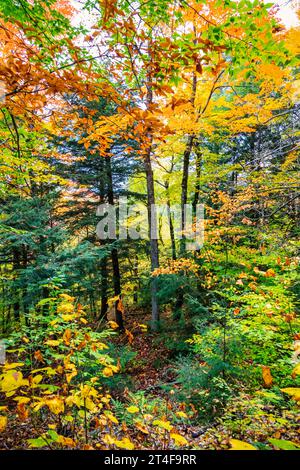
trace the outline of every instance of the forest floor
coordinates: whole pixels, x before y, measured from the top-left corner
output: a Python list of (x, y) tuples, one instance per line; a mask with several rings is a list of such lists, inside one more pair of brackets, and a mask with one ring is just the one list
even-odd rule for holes
[[(150, 314), (140, 309), (130, 309), (126, 315), (126, 333), (114, 336), (111, 340), (115, 346), (120, 347), (120, 351), (128, 348), (134, 356), (125, 366), (120, 375), (122, 379), (109, 391), (114, 399), (123, 403), (127, 401), (129, 394), (135, 394), (138, 401), (142, 395), (148, 404), (153, 404), (153, 413), (157, 402), (166, 404), (166, 416), (161, 416), (160, 419), (167, 419), (180, 410), (186, 411), (189, 415), (189, 419), (176, 424), (176, 429), (188, 442), (188, 446), (194, 449), (203, 449), (224, 450), (232, 447), (234, 441), (238, 451), (241, 446), (255, 444), (255, 448), (271, 450), (282, 442), (290, 442), (289, 446), (299, 443), (299, 429), (297, 429), (297, 410), (285, 406), (281, 408), (275, 405), (262, 405), (258, 400), (260, 391), (247, 392), (243, 393), (241, 385), (240, 395), (234, 397), (234, 401), (230, 403), (217, 416), (209, 416), (206, 421), (200, 420), (195, 409), (191, 412), (191, 402), (187, 409), (184, 404), (175, 399), (180, 388), (174, 369), (174, 362), (181, 353), (180, 347), (184, 347), (185, 339), (190, 337), (190, 328), (188, 324), (174, 326), (171, 313), (165, 312), (162, 318), (163, 328), (159, 331), (154, 333), (144, 326), (150, 323)], [(27, 439), (40, 435), (47, 429), (47, 421), (27, 420), (20, 424), (11, 410), (8, 427), (0, 436), (0, 449), (28, 449)], [(128, 429), (129, 436), (132, 431), (134, 437), (135, 431)], [(141, 448), (145, 448), (141, 441)]]
[[(198, 449), (206, 449), (223, 450), (232, 447), (232, 440), (236, 439), (237, 451), (246, 441), (255, 442), (256, 446), (262, 450), (278, 449), (273, 442), (282, 440), (300, 444), (300, 430), (298, 426), (300, 418), (296, 411), (288, 408), (281, 409), (274, 405), (263, 406), (255, 402), (260, 391), (251, 393), (247, 392), (243, 393), (243, 387), (241, 386), (241, 397), (236, 397), (235, 404), (231, 403), (224, 408), (222, 415), (211, 416), (207, 421), (198, 420), (196, 411), (193, 419), (186, 423), (179, 426), (181, 434), (185, 436), (192, 447)], [(141, 332), (139, 325), (150, 324), (151, 316), (148, 312), (137, 309), (127, 311), (126, 320), (126, 329), (132, 334), (119, 336), (115, 340), (117, 344), (129, 344), (137, 356), (129, 364), (126, 373), (130, 376), (132, 385), (134, 391), (141, 391), (148, 395), (150, 400), (154, 397), (163, 399), (178, 406), (171, 398), (165, 386), (172, 390), (177, 390), (180, 386), (176, 381), (176, 374), (174, 370), (174, 360), (178, 354), (177, 346), (184, 344), (186, 338), (190, 337), (189, 325), (187, 325), (187, 333), (182, 327), (175, 328), (171, 312), (165, 312), (162, 316), (163, 330), (153, 333), (149, 330)]]

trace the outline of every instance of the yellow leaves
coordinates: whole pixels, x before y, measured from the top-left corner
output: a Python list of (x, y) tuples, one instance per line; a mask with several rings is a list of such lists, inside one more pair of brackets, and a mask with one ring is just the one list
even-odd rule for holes
[(42, 403), (48, 406), (49, 410), (55, 414), (57, 415), (64, 412), (65, 407), (64, 406), (64, 401), (61, 397), (57, 396), (55, 397), (48, 397), (44, 399), (43, 399)]
[(133, 450), (134, 448), (134, 444), (126, 437), (124, 437), (120, 440), (119, 440), (108, 434), (106, 434), (102, 439), (104, 443), (110, 446), (113, 445), (121, 449)]
[(6, 429), (7, 425), (7, 421), (8, 421), (6, 416), (1, 415), (0, 418), (0, 432), (2, 432)]
[(118, 367), (113, 365), (105, 366), (102, 372), (102, 375), (105, 377), (110, 377), (115, 373), (119, 371), (119, 369)]
[(92, 349), (96, 351), (97, 350), (102, 350), (109, 349), (108, 345), (105, 345), (107, 344), (100, 342), (98, 342), (93, 344)]
[(149, 432), (145, 425), (141, 422), (137, 420), (137, 421), (134, 422), (135, 428), (142, 432), (144, 434), (149, 434)]
[(108, 324), (110, 328), (115, 329), (119, 328), (118, 324), (114, 321), (110, 320), (112, 321), (108, 321)]
[(114, 443), (118, 448), (122, 449), (133, 450), (134, 448), (134, 444), (128, 439), (130, 438), (125, 437), (121, 440), (114, 440)]
[(39, 374), (33, 377), (30, 376), (29, 378), (30, 386), (31, 384), (32, 388), (34, 388), (42, 381), (43, 377), (41, 374)]
[(138, 324), (138, 325), (142, 331), (143, 333), (147, 332), (148, 328), (148, 326), (144, 324)]
[(176, 416), (180, 417), (181, 418), (188, 418), (187, 414), (186, 413), (182, 411), (178, 411), (177, 413), (176, 411)]
[(298, 364), (297, 364), (293, 370), (292, 374), (292, 378), (295, 379), (297, 375), (300, 375), (300, 363)]
[(257, 450), (254, 446), (246, 442), (241, 441), (236, 439), (230, 439), (231, 449), (229, 450)]
[(174, 441), (177, 447), (178, 446), (184, 446), (188, 445), (188, 442), (185, 437), (182, 436), (176, 433), (171, 433), (170, 436)]
[(300, 402), (300, 388), (294, 387), (290, 387), (282, 389), (281, 390), (282, 392), (287, 394), (291, 396), (292, 398), (293, 399), (298, 402), (299, 400)]
[(54, 347), (59, 346), (60, 342), (59, 340), (53, 340), (49, 339), (51, 340), (47, 340), (43, 343), (46, 345), (51, 346), (49, 347)]
[(17, 362), (13, 363), (6, 363), (3, 367), (4, 370), (17, 369), (15, 368), (20, 367), (24, 365), (25, 364), (20, 362)]
[(63, 321), (67, 321), (66, 322), (75, 320), (77, 316), (76, 314), (62, 314), (61, 317)]
[(129, 413), (133, 414), (139, 412), (139, 408), (136, 406), (133, 405), (127, 408), (126, 409)]
[(110, 436), (112, 435), (106, 434), (102, 437), (103, 442), (108, 445), (114, 445), (115, 441), (114, 437)]
[(70, 329), (66, 329), (63, 335), (63, 337), (62, 337), (64, 342), (66, 346), (70, 345), (70, 341), (72, 336), (72, 333)]
[(273, 382), (273, 379), (271, 374), (270, 367), (266, 366), (262, 366), (262, 375), (265, 387), (270, 388)]
[(62, 436), (64, 435), (59, 435), (58, 438), (57, 442), (67, 447), (74, 448), (76, 447), (76, 444), (73, 439), (72, 439), (68, 437)]
[(62, 314), (72, 314), (74, 311), (74, 305), (70, 302), (62, 302), (62, 303), (58, 305), (57, 309), (57, 313)]
[(17, 396), (16, 398), (15, 396), (13, 400), (18, 402), (19, 403), (25, 403), (25, 404), (30, 402), (30, 398), (23, 396)]
[(111, 422), (115, 424), (119, 424), (119, 423), (118, 419), (109, 411), (108, 410), (104, 411), (104, 413), (105, 417), (111, 421)]
[(164, 429), (168, 431), (171, 431), (173, 428), (169, 421), (161, 420), (154, 420), (152, 424), (155, 426), (157, 426), (162, 429)]
[(61, 298), (65, 301), (68, 302), (73, 302), (75, 301), (75, 297), (73, 297), (65, 293), (62, 293), (58, 296)]
[(2, 378), (0, 385), (0, 390), (5, 393), (6, 393), (7, 396), (12, 396), (18, 388), (22, 387), (23, 386), (28, 386), (29, 384), (28, 380), (23, 378), (23, 374), (20, 372), (16, 370), (9, 370), (6, 372), (1, 376)]
[(75, 364), (71, 363), (68, 357), (64, 361), (65, 370), (66, 374), (66, 379), (68, 383), (70, 383), (71, 379), (77, 375), (77, 370)]

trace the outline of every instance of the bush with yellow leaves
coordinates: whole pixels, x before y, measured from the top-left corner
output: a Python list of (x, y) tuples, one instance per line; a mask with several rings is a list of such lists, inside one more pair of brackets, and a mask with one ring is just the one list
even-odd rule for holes
[[(125, 420), (120, 421), (116, 404), (113, 400), (107, 388), (106, 380), (120, 371), (120, 361), (108, 354), (110, 346), (105, 340), (115, 333), (111, 330), (96, 332), (88, 325), (83, 307), (67, 294), (62, 293), (48, 300), (48, 315), (38, 314), (32, 318), (32, 324), (23, 326), (21, 331), (12, 335), (9, 341), (10, 346), (7, 351), (7, 361), (2, 368), (0, 379), (0, 393), (5, 405), (0, 410), (0, 432), (9, 434), (10, 426), (15, 420), (25, 423), (34, 423), (35, 434), (26, 439), (26, 447), (55, 449), (68, 448), (89, 449), (93, 448), (108, 449), (126, 449), (154, 447), (159, 441), (162, 446), (180, 447), (189, 445), (187, 440), (179, 434), (164, 412), (162, 408), (155, 408), (150, 414), (148, 408), (137, 405), (134, 397), (126, 397), (127, 414), (134, 418), (127, 426)], [(178, 417), (177, 422), (183, 419)], [(134, 442), (131, 436), (135, 436)]]

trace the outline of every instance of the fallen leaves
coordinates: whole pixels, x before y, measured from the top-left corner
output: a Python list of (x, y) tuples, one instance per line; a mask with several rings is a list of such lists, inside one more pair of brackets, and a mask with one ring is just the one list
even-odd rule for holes
[(169, 421), (161, 420), (154, 420), (152, 424), (155, 426), (159, 426), (157, 427), (164, 429), (168, 431), (170, 431), (174, 428), (173, 427)]
[(174, 441), (176, 446), (183, 446), (188, 445), (188, 443), (187, 439), (179, 434), (175, 433), (171, 433), (170, 436)]
[(300, 402), (300, 388), (292, 387), (287, 387), (289, 388), (285, 388), (281, 389), (282, 392), (287, 394), (293, 398), (291, 399), (293, 399), (298, 402), (299, 400)]
[(230, 439), (231, 450), (246, 450), (244, 451), (253, 450), (258, 450), (254, 446), (246, 442), (240, 440), (234, 439)]

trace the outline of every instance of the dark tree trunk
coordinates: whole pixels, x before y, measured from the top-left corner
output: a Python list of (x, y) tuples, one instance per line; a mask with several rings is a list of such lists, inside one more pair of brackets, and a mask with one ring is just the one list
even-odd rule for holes
[(176, 247), (174, 229), (173, 220), (171, 210), (171, 205), (169, 191), (169, 182), (166, 182), (165, 185), (167, 196), (167, 211), (169, 227), (171, 244), (172, 252), (172, 259), (176, 261)]
[[(121, 307), (121, 281), (119, 265), (119, 261), (118, 252), (116, 248), (112, 248), (111, 253), (112, 265), (113, 271), (113, 275), (114, 295), (119, 297), (115, 304), (116, 316), (116, 322), (121, 330), (124, 329), (124, 325), (123, 314)], [(110, 157), (106, 157), (107, 182), (108, 184), (107, 188), (108, 188), (107, 192), (108, 202), (110, 205), (114, 205), (114, 197), (112, 176), (111, 161)]]
[[(100, 321), (107, 321), (108, 301), (108, 277), (107, 260), (107, 256), (104, 256), (100, 261), (101, 286), (101, 302), (99, 318)], [(99, 184), (100, 204), (104, 203), (105, 199), (105, 183), (107, 182), (107, 178), (105, 165), (105, 161), (103, 157), (99, 157), (99, 175), (98, 173), (99, 180)], [(100, 246), (105, 247), (106, 243), (106, 240), (100, 240)]]
[[(17, 288), (14, 293), (15, 296), (13, 306), (14, 318), (16, 322), (20, 322), (20, 303), (19, 294), (17, 290)], [(18, 270), (20, 269), (20, 254), (18, 249), (14, 247), (13, 252), (13, 272), (18, 274)]]
[[(148, 221), (150, 245), (151, 270), (153, 271), (159, 267), (159, 252), (157, 234), (157, 216), (155, 208), (155, 194), (153, 174), (151, 159), (153, 135), (152, 127), (149, 127), (146, 132), (145, 139), (147, 143), (147, 148), (144, 157), (144, 163), (147, 185), (147, 201)], [(153, 330), (157, 330), (160, 317), (157, 296), (157, 279), (152, 276), (151, 281), (152, 326), (151, 324)], [(152, 51), (151, 50), (151, 42), (150, 40), (148, 50), (149, 60), (149, 64), (147, 72), (147, 81), (146, 85), (147, 89), (146, 102), (147, 109), (151, 108), (153, 101), (152, 76), (153, 72), (153, 66), (151, 58)]]
[(135, 282), (133, 298), (134, 303), (137, 303), (138, 301), (139, 280), (138, 273), (138, 257), (139, 256), (135, 255), (134, 265), (133, 268), (133, 272), (135, 280)]
[[(147, 184), (147, 199), (148, 221), (149, 230), (150, 246), (151, 270), (153, 271), (159, 267), (159, 255), (157, 235), (157, 217), (155, 207), (155, 203), (154, 184), (152, 167), (151, 162), (151, 148), (150, 146), (144, 158), (145, 169)], [(156, 330), (158, 326), (159, 318), (160, 320), (157, 295), (157, 279), (154, 277), (152, 277), (151, 282), (151, 293), (152, 315), (152, 329)]]
[[(180, 251), (180, 255), (183, 256), (186, 250), (185, 219), (185, 206), (187, 203), (188, 188), (189, 166), (190, 162), (190, 158), (192, 151), (195, 137), (194, 134), (190, 134), (187, 139), (186, 147), (184, 152), (183, 159), (182, 181), (181, 184), (181, 230)], [(197, 80), (195, 72), (193, 76), (192, 90), (191, 103), (194, 108), (196, 94), (197, 84)]]

